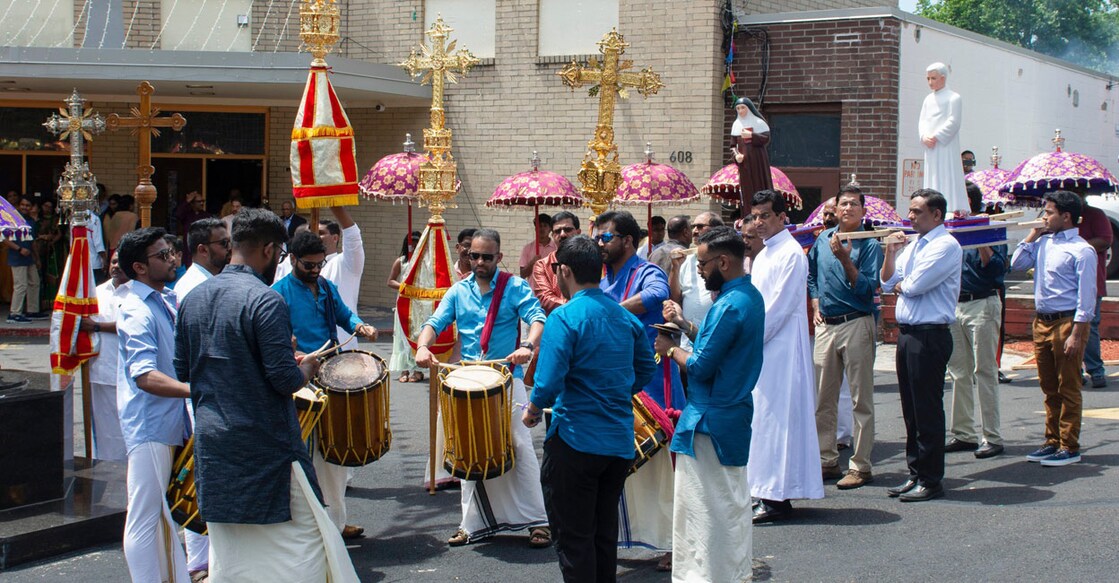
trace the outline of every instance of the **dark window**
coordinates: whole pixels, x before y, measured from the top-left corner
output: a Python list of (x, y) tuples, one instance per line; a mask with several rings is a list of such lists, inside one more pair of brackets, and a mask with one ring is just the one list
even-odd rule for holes
[(768, 120), (771, 130), (771, 141), (769, 147), (770, 164), (781, 168), (792, 167), (840, 167), (840, 113), (774, 113), (769, 115)]
[[(187, 124), (179, 133), (167, 128), (161, 128), (160, 136), (152, 140), (152, 153), (174, 153), (252, 155), (263, 155), (265, 151), (265, 113), (192, 112), (184, 110), (182, 114), (187, 120)], [(161, 114), (168, 115), (176, 110), (169, 108)]]
[(42, 124), (54, 113), (59, 113), (56, 108), (36, 108), (0, 107), (0, 150), (11, 151), (56, 151), (69, 152), (69, 141), (62, 141), (56, 136), (47, 131)]

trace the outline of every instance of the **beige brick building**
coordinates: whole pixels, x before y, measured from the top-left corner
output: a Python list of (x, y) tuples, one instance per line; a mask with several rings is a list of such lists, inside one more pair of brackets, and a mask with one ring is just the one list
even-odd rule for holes
[[(407, 131), (420, 143), (430, 93), (401, 83), (403, 74), (394, 68), (420, 41), (431, 11), (449, 8), (448, 23), (492, 23), (458, 31), (465, 38), (483, 38), (482, 46), (466, 46), (483, 57), (483, 63), (447, 91), (448, 126), (454, 130), (454, 150), (463, 184), (457, 207), (446, 214), (449, 230), (482, 225), (499, 228), (505, 241), (506, 266), (516, 272), (516, 256), (531, 234), (530, 210), (494, 211), (482, 206), (503, 177), (528, 170), (532, 150), (539, 151), (544, 168), (574, 179), (596, 121), (597, 98), (563, 87), (555, 73), (574, 57), (582, 61), (594, 51), (593, 41), (616, 25), (630, 45), (625, 57), (660, 73), (665, 86), (656, 96), (620, 101), (615, 113), (617, 141), (623, 164), (640, 162), (646, 142), (651, 143), (659, 161), (668, 163), (672, 153), (690, 153), (690, 162), (672, 162), (698, 185), (725, 162), (722, 30), (723, 0), (680, 2), (625, 0), (556, 4), (556, 0), (462, 0), (456, 4), (431, 0), (338, 0), (344, 17), (339, 52), (327, 59), (336, 70), (334, 79), (358, 137), (358, 166), (362, 173), (381, 157), (398, 151)], [(194, 152), (160, 153), (154, 159), (163, 207), (156, 206), (153, 223), (167, 225), (167, 206), (195, 187), (204, 190), (212, 205), (220, 205), (231, 187), (276, 206), (290, 196), (289, 137), (309, 55), (298, 53), (298, 3), (285, 0), (190, 3), (172, 0), (73, 0), (73, 14), (56, 11), (41, 32), (16, 20), (23, 3), (0, 2), (0, 41), (12, 57), (0, 63), (0, 113), (46, 116), (76, 86), (99, 113), (128, 113), (137, 81), (147, 78), (157, 87), (156, 101), (165, 112), (182, 111), (192, 131), (215, 113), (248, 115), (263, 122), (251, 126), (261, 146), (245, 154), (217, 153), (200, 145)], [(405, 231), (405, 207), (364, 201), (353, 212), (363, 231), (368, 257), (360, 299), (364, 305), (389, 306), (396, 295), (384, 283)], [(64, 158), (62, 153), (12, 150), (0, 151), (0, 188), (49, 193)], [(135, 184), (136, 141), (126, 133), (97, 136), (89, 153), (94, 172), (111, 193), (128, 193)], [(883, 0), (732, 2), (738, 15), (880, 5)], [(706, 200), (684, 207), (654, 211), (665, 216), (711, 208)], [(66, 75), (37, 64), (44, 61), (70, 68)], [(193, 136), (238, 132), (242, 126), (232, 126)], [(415, 211), (417, 229), (427, 215), (426, 210)], [(47, 20), (47, 14), (28, 14), (27, 18)], [(208, 73), (177, 73), (188, 67)], [(557, 44), (574, 49), (556, 53)], [(276, 79), (253, 81), (267, 74)]]

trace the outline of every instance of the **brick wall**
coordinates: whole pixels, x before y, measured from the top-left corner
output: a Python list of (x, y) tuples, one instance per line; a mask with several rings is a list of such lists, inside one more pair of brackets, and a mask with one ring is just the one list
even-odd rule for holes
[[(856, 173), (866, 192), (893, 202), (896, 182), (899, 54), (898, 54), (900, 22), (890, 18), (764, 25), (759, 27), (769, 32), (770, 60), (766, 105), (842, 103), (840, 176)], [(756, 97), (761, 83), (761, 44), (742, 33), (737, 40), (740, 51), (733, 65), (737, 77), (739, 94)], [(724, 119), (724, 135), (728, 135), (735, 115), (729, 110)]]
[[(134, 48), (147, 50), (151, 48), (162, 28), (162, 18), (161, 14), (162, 0), (122, 0), (120, 4), (122, 11), (122, 22), (124, 28), (127, 48)], [(156, 44), (155, 48), (159, 49), (161, 45)]]

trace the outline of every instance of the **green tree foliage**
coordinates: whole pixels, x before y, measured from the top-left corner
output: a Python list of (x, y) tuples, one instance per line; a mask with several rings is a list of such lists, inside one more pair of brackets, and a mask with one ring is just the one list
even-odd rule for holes
[(1051, 56), (1064, 59), (1087, 67), (1113, 74), (1119, 73), (1119, 0), (918, 0), (917, 13), (924, 17), (988, 36)]

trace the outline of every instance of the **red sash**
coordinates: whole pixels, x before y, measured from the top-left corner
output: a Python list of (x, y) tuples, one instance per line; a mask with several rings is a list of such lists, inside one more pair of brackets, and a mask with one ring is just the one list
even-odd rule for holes
[(493, 294), (481, 334), (480, 343), (482, 358), (486, 358), (492, 333), (496, 320), (498, 311), (506, 285), (511, 277), (511, 274), (507, 272), (498, 272), (496, 283), (494, 287)]

